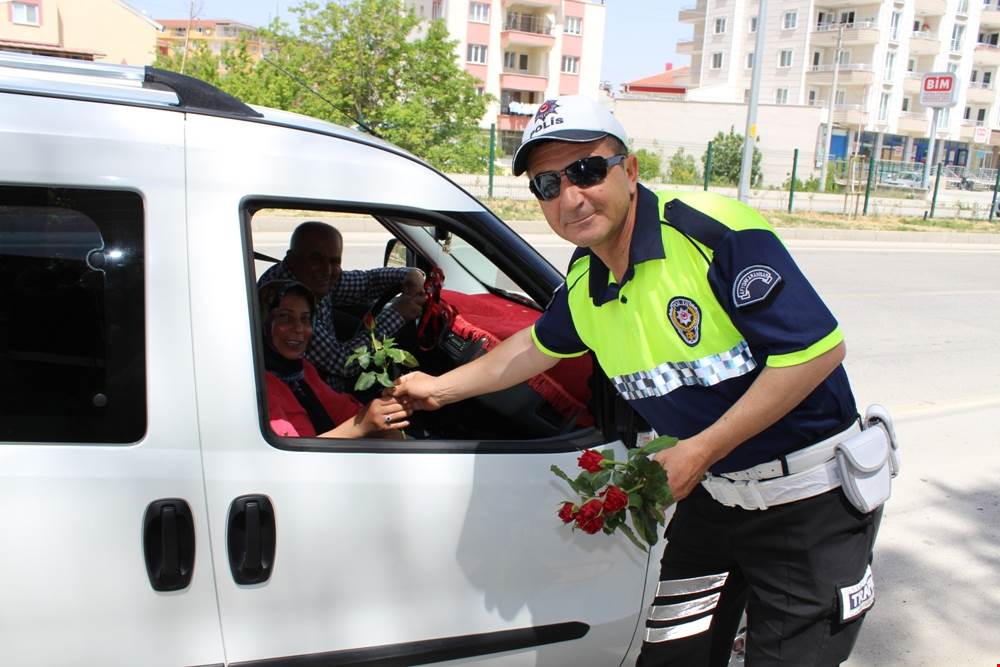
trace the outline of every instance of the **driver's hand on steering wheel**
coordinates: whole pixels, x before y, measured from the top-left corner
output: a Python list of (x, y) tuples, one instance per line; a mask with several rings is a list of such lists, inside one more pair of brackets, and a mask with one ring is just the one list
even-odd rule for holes
[(407, 321), (415, 320), (421, 316), (426, 299), (422, 290), (417, 293), (413, 294), (405, 292), (392, 300), (389, 305), (395, 310)]

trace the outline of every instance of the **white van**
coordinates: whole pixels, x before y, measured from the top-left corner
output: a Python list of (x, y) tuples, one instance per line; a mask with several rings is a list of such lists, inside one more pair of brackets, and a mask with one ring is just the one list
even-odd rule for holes
[[(446, 290), (464, 298), (463, 315), (475, 320), (476, 302), (540, 313), (562, 275), (473, 197), (421, 160), (372, 137), (303, 116), (246, 105), (199, 81), (159, 70), (1, 53), (0, 72), (0, 505), (4, 510), (0, 555), (0, 665), (414, 665), (458, 660), (466, 665), (615, 667), (635, 660), (663, 544), (647, 556), (621, 536), (591, 536), (564, 528), (554, 514), (570, 490), (551, 474), (550, 464), (574, 470), (580, 449), (607, 445), (621, 458), (635, 437), (631, 413), (616, 402), (604, 381), (588, 376), (569, 393), (583, 408), (570, 412), (528, 385), (467, 402), (429, 420), (424, 437), (397, 442), (281, 438), (268, 428), (255, 281), (261, 269), (258, 216), (309, 213), (366, 218), (389, 232), (411, 265), (443, 268)], [(432, 349), (419, 351), (422, 367), (440, 370), (475, 357), (482, 341), (445, 330)]]

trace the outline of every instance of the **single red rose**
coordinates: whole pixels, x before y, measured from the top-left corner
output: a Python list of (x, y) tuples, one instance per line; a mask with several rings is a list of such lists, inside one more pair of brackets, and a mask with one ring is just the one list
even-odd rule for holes
[(374, 330), (375, 326), (375, 319), (373, 315), (369, 311), (365, 316), (363, 321), (366, 328), (370, 331)]
[(579, 467), (591, 473), (596, 473), (601, 471), (601, 463), (604, 459), (602, 455), (595, 451), (591, 450), (586, 450), (578, 459)]
[(610, 485), (600, 494), (604, 498), (603, 505), (604, 513), (612, 513), (620, 511), (627, 507), (629, 499), (627, 494), (621, 489), (615, 485)]
[(574, 504), (570, 502), (565, 502), (558, 512), (559, 518), (565, 523), (571, 523), (574, 519), (576, 515), (576, 510)]
[(595, 498), (588, 501), (581, 506), (576, 515), (575, 520), (580, 529), (589, 534), (593, 534), (601, 530), (604, 524), (603, 509), (603, 505), (601, 501)]

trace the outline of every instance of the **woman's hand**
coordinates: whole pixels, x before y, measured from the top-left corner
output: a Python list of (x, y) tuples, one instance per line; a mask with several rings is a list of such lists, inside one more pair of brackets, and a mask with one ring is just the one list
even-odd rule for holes
[(355, 418), (355, 422), (365, 435), (371, 436), (383, 435), (406, 428), (410, 424), (408, 417), (412, 414), (412, 410), (408, 409), (397, 399), (391, 396), (383, 396), (373, 400), (359, 412)]

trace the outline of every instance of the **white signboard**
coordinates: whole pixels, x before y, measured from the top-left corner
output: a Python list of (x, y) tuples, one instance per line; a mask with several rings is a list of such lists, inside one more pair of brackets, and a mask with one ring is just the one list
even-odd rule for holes
[(954, 73), (946, 72), (931, 72), (923, 75), (920, 96), (920, 104), (926, 107), (937, 108), (951, 107), (958, 103), (958, 94), (957, 78)]
[(974, 128), (973, 143), (978, 144), (984, 144), (988, 143), (990, 136), (990, 128), (983, 126), (977, 126)]

